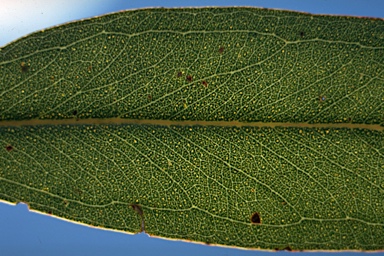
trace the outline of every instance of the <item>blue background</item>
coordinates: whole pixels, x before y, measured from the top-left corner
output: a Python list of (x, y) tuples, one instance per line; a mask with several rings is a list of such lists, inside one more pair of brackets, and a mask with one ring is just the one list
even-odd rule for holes
[[(71, 223), (29, 211), (26, 205), (20, 203), (16, 206), (0, 203), (0, 255), (139, 255), (252, 255), (271, 256), (273, 252), (255, 251), (226, 248), (196, 244), (178, 241), (168, 241), (163, 239), (151, 238), (145, 234), (131, 235), (92, 228)], [(243, 1), (225, 0), (215, 1), (211, 0), (190, 2), (185, 0), (173, 1), (142, 1), (135, 3), (122, 0), (68, 0), (64, 1), (42, 0), (29, 1), (17, 0), (0, 0), (0, 24), (0, 46), (4, 45), (17, 38), (31, 32), (75, 19), (79, 19), (126, 9), (160, 6), (165, 7), (210, 6), (254, 6), (272, 8), (295, 10), (319, 14), (336, 14), (377, 17), (384, 18), (384, 0), (275, 0)], [(346, 252), (336, 254), (342, 256), (353, 254), (361, 256), (361, 253), (353, 252)], [(313, 256), (320, 256), (326, 253), (317, 252), (309, 254)], [(292, 253), (286, 252), (276, 252), (282, 256)], [(34, 8), (27, 6), (26, 2), (34, 4)], [(20, 2), (16, 7), (10, 2)], [(299, 253), (306, 256), (310, 253)], [(3, 18), (9, 13), (9, 18)], [(47, 3), (51, 6), (47, 10)], [(34, 13), (37, 9), (38, 13)]]

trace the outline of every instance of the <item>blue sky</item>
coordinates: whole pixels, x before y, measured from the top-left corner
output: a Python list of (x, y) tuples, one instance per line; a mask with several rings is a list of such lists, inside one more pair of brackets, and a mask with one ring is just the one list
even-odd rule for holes
[[(272, 252), (261, 252), (215, 247), (183, 242), (151, 238), (144, 234), (134, 235), (127, 235), (122, 233), (106, 231), (69, 223), (64, 221), (28, 211), (27, 206), (22, 204), (16, 206), (0, 203), (0, 249), (1, 255), (122, 255), (245, 255), (272, 255)], [(137, 2), (120, 0), (0, 0), (0, 47), (20, 37), (37, 30), (74, 20), (126, 9), (160, 6), (165, 7), (206, 6), (253, 6), (295, 10), (320, 14), (335, 14), (376, 17), (384, 18), (384, 0), (265, 0), (243, 1), (225, 0), (215, 1), (211, 0), (201, 1), (187, 1), (183, 0), (162, 2), (142, 0)], [(337, 253), (340, 256), (355, 254), (361, 256), (361, 253), (349, 253)], [(286, 252), (278, 252), (278, 255), (293, 255)], [(312, 256), (320, 256), (326, 253), (311, 253)], [(301, 253), (301, 255), (309, 255), (309, 253)]]

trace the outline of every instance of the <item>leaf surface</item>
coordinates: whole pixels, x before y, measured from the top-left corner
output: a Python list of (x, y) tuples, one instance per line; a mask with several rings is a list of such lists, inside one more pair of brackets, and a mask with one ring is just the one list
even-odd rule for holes
[(308, 250), (378, 250), (384, 248), (384, 144), (383, 135), (384, 107), (383, 73), (384, 45), (384, 24), (383, 20), (332, 16), (314, 16), (299, 13), (249, 8), (204, 8), (200, 9), (150, 9), (123, 12), (71, 23), (29, 35), (0, 49), (0, 139), (3, 148), (0, 152), (0, 199), (11, 202), (27, 202), (31, 209), (90, 225), (129, 232), (144, 231), (155, 236), (248, 248)]

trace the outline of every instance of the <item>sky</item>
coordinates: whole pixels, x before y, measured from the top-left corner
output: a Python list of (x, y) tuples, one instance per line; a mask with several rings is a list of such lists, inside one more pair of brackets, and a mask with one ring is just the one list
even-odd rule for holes
[[(220, 255), (224, 256), (235, 255), (244, 256), (249, 255), (268, 256), (277, 255), (271, 252), (243, 250), (210, 246), (148, 237), (146, 234), (130, 235), (117, 232), (106, 231), (71, 223), (44, 215), (29, 211), (25, 204), (12, 205), (0, 203), (0, 255), (104, 255), (165, 255), (169, 256), (178, 255)], [(138, 1), (116, 0), (0, 0), (0, 47), (5, 45), (18, 38), (38, 30), (67, 22), (126, 9), (150, 7), (225, 6), (250, 6), (293, 10), (321, 14), (333, 14), (376, 17), (384, 18), (384, 0), (255, 0), (251, 1), (231, 0), (222, 0), (188, 1), (184, 0), (172, 1), (150, 1), (144, 0)], [(331, 253), (299, 253), (303, 256), (318, 256), (331, 255)], [(347, 253), (337, 253), (338, 256), (353, 255), (359, 256), (363, 253), (345, 252)], [(284, 252), (277, 252), (279, 256), (292, 255), (292, 253)]]

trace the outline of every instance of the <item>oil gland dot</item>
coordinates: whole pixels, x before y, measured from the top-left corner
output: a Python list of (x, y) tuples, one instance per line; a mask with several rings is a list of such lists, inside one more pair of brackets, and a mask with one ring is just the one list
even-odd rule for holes
[(252, 214), (251, 218), (251, 222), (254, 224), (261, 224), (261, 218), (258, 212), (256, 212)]

